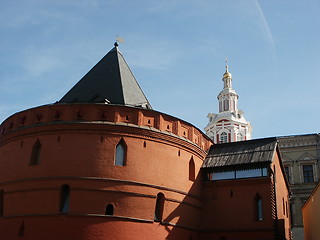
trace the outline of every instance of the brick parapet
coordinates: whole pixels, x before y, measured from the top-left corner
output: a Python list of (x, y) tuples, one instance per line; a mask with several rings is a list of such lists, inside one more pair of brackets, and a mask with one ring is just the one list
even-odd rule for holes
[(208, 137), (198, 129), (189, 123), (169, 115), (157, 111), (133, 107), (116, 105), (96, 104), (54, 104), (50, 105), (46, 105), (25, 110), (14, 114), (5, 120), (0, 127), (0, 139), (17, 131), (32, 127), (53, 124), (76, 123), (105, 123), (137, 127), (164, 133), (168, 135), (174, 136), (193, 144), (205, 151), (209, 148), (212, 143)]

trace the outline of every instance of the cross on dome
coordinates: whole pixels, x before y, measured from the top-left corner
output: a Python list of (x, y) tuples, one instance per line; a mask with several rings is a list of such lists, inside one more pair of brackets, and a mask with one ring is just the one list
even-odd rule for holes
[(226, 56), (226, 72), (224, 73), (223, 78), (232, 78), (232, 76), (230, 72), (228, 70), (228, 59)]

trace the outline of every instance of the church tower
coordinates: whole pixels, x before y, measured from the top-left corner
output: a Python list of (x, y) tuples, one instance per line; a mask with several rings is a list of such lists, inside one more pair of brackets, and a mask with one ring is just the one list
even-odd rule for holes
[(211, 113), (208, 114), (209, 122), (205, 129), (207, 135), (216, 143), (222, 143), (239, 141), (251, 139), (251, 124), (245, 120), (244, 116), (244, 112), (238, 108), (238, 100), (239, 96), (233, 88), (232, 90), (232, 76), (228, 68), (228, 63), (226, 59), (226, 70), (223, 76), (222, 80), (224, 83), (224, 87), (217, 97), (219, 102), (219, 114)]

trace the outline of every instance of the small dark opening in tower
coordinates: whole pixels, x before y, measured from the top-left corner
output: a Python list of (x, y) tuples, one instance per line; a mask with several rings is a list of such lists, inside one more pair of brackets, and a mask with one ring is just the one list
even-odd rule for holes
[(105, 215), (113, 215), (114, 213), (114, 206), (112, 204), (108, 204), (106, 207), (105, 211)]
[(38, 165), (40, 162), (41, 146), (41, 142), (40, 144), (39, 138), (35, 143), (32, 149), (31, 157), (30, 162), (31, 167), (33, 165)]
[(70, 192), (70, 186), (68, 185), (62, 185), (60, 191), (60, 206), (59, 210), (60, 214), (68, 214), (69, 210)]
[(165, 198), (163, 193), (159, 193), (157, 194), (156, 203), (154, 218), (155, 223), (156, 222), (160, 222), (162, 221), (164, 206)]
[(19, 228), (18, 237), (20, 237), (24, 236), (25, 228), (25, 226), (24, 221), (23, 221), (20, 226)]
[(195, 179), (195, 164), (193, 158), (192, 156), (189, 162), (189, 180), (194, 181)]
[(257, 192), (255, 199), (254, 198), (255, 206), (255, 210), (256, 220), (258, 221), (262, 221), (263, 219), (263, 204), (262, 199), (258, 193)]

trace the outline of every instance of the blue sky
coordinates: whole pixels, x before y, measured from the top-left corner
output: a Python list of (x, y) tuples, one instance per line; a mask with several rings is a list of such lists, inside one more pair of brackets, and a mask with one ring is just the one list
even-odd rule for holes
[(246, 119), (251, 122), (253, 129), (253, 138), (314, 133), (319, 131), (320, 111), (319, 107), (320, 99), (319, 57), (320, 53), (320, 1), (277, 0), (165, 0), (161, 1), (145, 0), (40, 0), (0, 0), (0, 82), (1, 86), (0, 103), (0, 122), (16, 112), (57, 101), (111, 49), (117, 35), (121, 36), (126, 42), (119, 47), (139, 83), (154, 109), (178, 117), (193, 124), (202, 130), (208, 123), (207, 113), (219, 111), (217, 97), (223, 86), (221, 78), (225, 70), (225, 57), (229, 58), (229, 69), (233, 76), (233, 87), (239, 95), (239, 108), (245, 112)]

